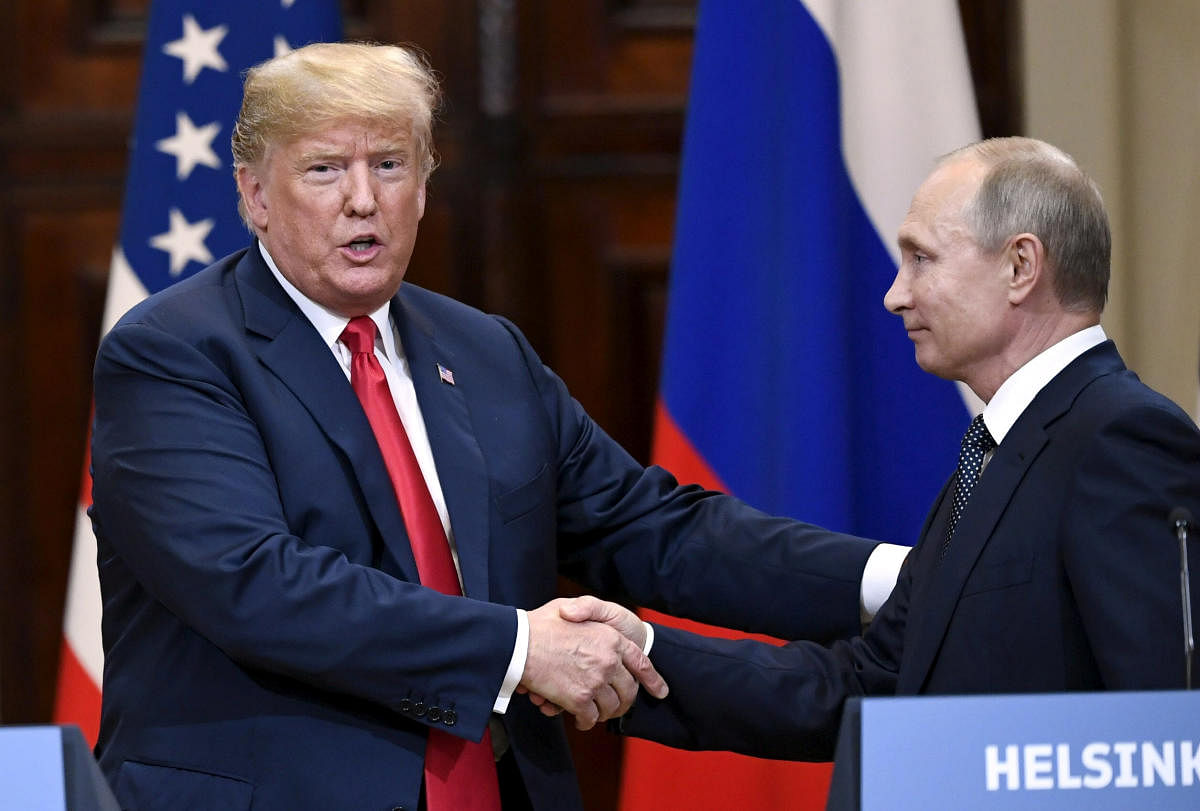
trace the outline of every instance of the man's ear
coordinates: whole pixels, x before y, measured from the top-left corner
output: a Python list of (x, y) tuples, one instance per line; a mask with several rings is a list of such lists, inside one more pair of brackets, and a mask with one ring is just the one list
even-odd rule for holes
[(422, 183), (418, 192), (418, 220), (422, 219), (425, 210), (426, 198), (426, 184)]
[(1013, 305), (1022, 303), (1038, 286), (1042, 278), (1047, 273), (1044, 245), (1038, 237), (1029, 233), (1023, 233), (1015, 236), (1010, 240), (1006, 249), (1006, 258), (1011, 275), (1009, 279), (1009, 300)]
[(239, 193), (248, 217), (258, 231), (266, 231), (268, 221), (268, 206), (264, 186), (257, 171), (251, 167), (243, 165), (238, 167), (236, 174), (236, 180)]

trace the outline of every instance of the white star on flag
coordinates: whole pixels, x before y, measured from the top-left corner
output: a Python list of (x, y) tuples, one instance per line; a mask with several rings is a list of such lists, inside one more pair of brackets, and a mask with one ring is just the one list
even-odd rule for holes
[(282, 7), (289, 8), (293, 5), (295, 0), (282, 0)]
[(221, 169), (221, 161), (212, 148), (213, 140), (221, 128), (220, 121), (215, 121), (197, 128), (188, 115), (179, 110), (176, 114), (176, 135), (157, 141), (156, 147), (159, 151), (173, 155), (177, 161), (177, 179), (186, 180), (197, 165), (203, 165), (216, 169)]
[(215, 224), (215, 219), (211, 218), (190, 224), (178, 208), (172, 208), (169, 213), (170, 223), (168, 231), (153, 237), (149, 241), (151, 246), (170, 254), (170, 275), (179, 275), (189, 262), (193, 260), (205, 265), (213, 262), (213, 257), (205, 244), (205, 240)]
[(293, 50), (287, 40), (281, 35), (276, 35), (274, 38), (274, 53), (275, 57), (283, 56), (289, 53)]
[(219, 25), (209, 29), (202, 29), (191, 14), (186, 14), (183, 19), (183, 38), (166, 43), (162, 50), (166, 53), (183, 60), (184, 82), (190, 85), (205, 67), (224, 72), (228, 69), (227, 63), (218, 50), (219, 45), (228, 32), (228, 25)]

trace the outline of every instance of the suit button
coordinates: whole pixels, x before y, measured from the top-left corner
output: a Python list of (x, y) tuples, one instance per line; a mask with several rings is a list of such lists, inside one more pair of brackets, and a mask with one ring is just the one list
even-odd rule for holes
[(450, 727), (454, 726), (457, 721), (457, 714), (455, 710), (451, 709), (446, 709), (442, 715), (442, 722), (445, 726)]
[(417, 717), (421, 717), (425, 715), (426, 711), (426, 705), (422, 701), (417, 701), (413, 708), (413, 712)]
[(412, 701), (407, 698), (403, 698), (399, 704), (399, 708), (402, 713), (407, 714), (412, 711)]
[(406, 811), (406, 810), (404, 806), (396, 806), (391, 809), (391, 811)]
[(428, 719), (432, 722), (436, 723), (442, 719), (442, 713), (441, 709), (435, 706), (436, 707), (430, 707), (428, 711)]

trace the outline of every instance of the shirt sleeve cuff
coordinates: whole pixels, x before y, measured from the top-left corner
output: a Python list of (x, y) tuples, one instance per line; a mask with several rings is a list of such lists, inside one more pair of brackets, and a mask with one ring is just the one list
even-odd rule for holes
[(521, 609), (516, 609), (517, 617), (517, 633), (512, 656), (498, 695), (493, 706), (493, 712), (500, 714), (505, 714), (512, 696), (520, 682), (528, 654), (529, 636), (529, 624), (526, 612)]
[(869, 623), (889, 597), (896, 583), (901, 564), (910, 551), (910, 547), (885, 543), (880, 543), (872, 552), (864, 568), (861, 586), (861, 600), (860, 607), (863, 624)]

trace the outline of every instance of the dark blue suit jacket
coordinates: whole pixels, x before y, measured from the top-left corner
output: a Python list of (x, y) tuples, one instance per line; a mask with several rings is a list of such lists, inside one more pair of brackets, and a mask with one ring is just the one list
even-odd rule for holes
[[(457, 542), (466, 598), (441, 595), (420, 587), (401, 516), (370, 426), (338, 363), (252, 247), (135, 306), (104, 339), (96, 361), (92, 520), (98, 541), (106, 660), (98, 757), (124, 808), (380, 809), (418, 805), (426, 731), (432, 725), (477, 741), (484, 731), (515, 643), (516, 607), (533, 608), (556, 596), (558, 575), (574, 577), (589, 590), (706, 620), (782, 634), (833, 639), (857, 625), (859, 577), (872, 543), (757, 513), (734, 499), (678, 485), (664, 470), (639, 466), (590, 419), (510, 323), (405, 283), (391, 305), (422, 409)], [(517, 764), (535, 809), (578, 809), (580, 800), (560, 719), (543, 718), (524, 696), (515, 696), (504, 720)], [(453, 386), (439, 379), (438, 363), (453, 372)]]
[[(1177, 504), (1200, 516), (1200, 434), (1189, 416), (1128, 372), (1111, 341), (1077, 358), (1039, 393), (1003, 440), (982, 475), (944, 560), (938, 561), (947, 523), (949, 482), (939, 496), (892, 595), (863, 637), (827, 647), (801, 641), (784, 646), (710, 640), (670, 629), (657, 629), (651, 658), (673, 689), (662, 703), (642, 697), (622, 723), (623, 731), (684, 748), (731, 749), (765, 757), (813, 760), (831, 759), (843, 702), (848, 696), (1176, 688), (1184, 685), (1179, 549), (1166, 517)], [(1200, 570), (1194, 542), (1189, 553), (1191, 572)]]

